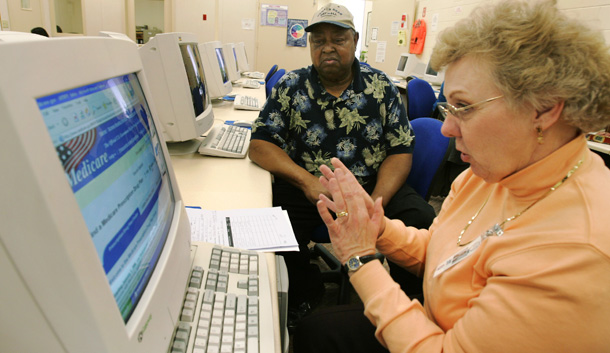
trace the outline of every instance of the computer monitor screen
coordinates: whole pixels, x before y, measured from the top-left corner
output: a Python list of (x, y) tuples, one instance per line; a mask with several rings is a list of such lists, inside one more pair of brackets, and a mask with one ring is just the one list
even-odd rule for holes
[(228, 82), (229, 81), (229, 77), (227, 72), (226, 63), (224, 56), (224, 53), (222, 48), (215, 48), (216, 55), (219, 66), (223, 84)]
[(154, 98), (153, 107), (162, 123), (161, 127), (166, 141), (170, 143), (170, 153), (192, 152), (196, 150), (200, 141), (196, 139), (207, 131), (213, 125), (214, 117), (208, 87), (209, 80), (204, 71), (202, 58), (195, 35), (190, 33), (167, 33), (156, 35), (139, 49), (140, 54), (151, 92)]
[(235, 49), (239, 71), (243, 73), (243, 72), (251, 71), (248, 59), (247, 53), (244, 42), (240, 42), (235, 44)]
[(137, 304), (153, 272), (166, 239), (173, 214), (174, 201), (165, 159), (159, 148), (159, 142), (142, 89), (136, 76), (132, 73), (59, 92), (36, 100), (47, 128), (94, 244), (123, 319), (128, 320)]
[[(104, 352), (167, 352), (181, 308), (190, 269), (190, 228), (163, 138), (157, 130), (158, 121), (149, 105), (152, 101), (135, 42), (94, 36), (1, 44), (0, 52), (4, 65), (0, 66), (0, 114), (4, 122), (0, 140), (13, 147), (0, 152), (0, 163), (12, 166), (2, 173), (0, 224), (4, 225), (0, 237), (0, 276), (3, 286), (0, 296), (0, 308), (1, 351), (30, 352), (40, 351), (87, 352), (93, 347)], [(51, 67), (46, 64), (50, 56), (56, 63)]]
[(438, 72), (433, 69), (430, 64), (431, 63), (428, 63), (423, 78), (431, 84), (436, 85), (440, 85), (443, 83), (444, 79), (444, 71), (442, 72)]
[(199, 55), (197, 45), (189, 43), (179, 45), (189, 85), (195, 116), (201, 116), (211, 103), (207, 91), (205, 83), (203, 66)]
[(416, 55), (414, 54), (403, 53), (400, 57), (398, 63), (395, 73), (396, 76), (402, 77), (406, 78), (415, 73), (417, 67), (420, 62)]
[(225, 55), (227, 70), (228, 75), (231, 82), (237, 82), (241, 77), (237, 59), (237, 55), (235, 47), (233, 43), (224, 43), (223, 46), (223, 51)]
[(203, 67), (206, 74), (208, 86), (210, 90), (210, 95), (212, 99), (216, 98), (220, 98), (228, 94), (232, 91), (232, 86), (228, 76), (225, 58), (225, 54), (223, 51), (222, 44), (218, 41), (211, 41), (213, 42), (200, 43), (199, 49), (203, 59)]

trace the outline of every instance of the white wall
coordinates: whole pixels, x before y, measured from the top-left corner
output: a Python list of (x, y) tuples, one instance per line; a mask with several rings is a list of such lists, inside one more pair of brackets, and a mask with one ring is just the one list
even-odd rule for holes
[[(199, 42), (206, 42), (216, 40), (217, 36), (216, 31), (216, 23), (218, 20), (218, 4), (223, 0), (173, 0), (173, 28), (166, 29), (166, 32), (174, 31), (177, 32), (188, 32), (196, 34)], [(203, 18), (204, 13), (207, 18), (204, 22)]]
[[(489, 2), (491, 0), (455, 0), (451, 1), (443, 0), (419, 0), (417, 3), (417, 19), (421, 18), (425, 19), (427, 26), (427, 33), (425, 47), (420, 59), (428, 61), (435, 43), (439, 31), (451, 26), (457, 21), (466, 16), (478, 5)], [(607, 43), (610, 43), (610, 0), (558, 0), (556, 5), (568, 15), (579, 19), (584, 23), (589, 25), (593, 28), (601, 30), (605, 37)], [(432, 22), (436, 15), (438, 18), (437, 30), (432, 30)]]
[[(328, 0), (307, 1), (297, 0), (165, 0), (166, 24), (170, 21), (170, 26), (164, 31), (181, 31), (195, 33), (201, 42), (216, 40), (233, 41), (243, 37), (248, 46), (249, 58), (255, 58), (255, 70), (266, 72), (273, 63), (288, 70), (310, 65), (309, 48), (286, 47), (285, 43), (286, 29), (266, 26), (260, 26), (260, 4), (270, 4), (285, 5), (289, 7), (289, 18), (310, 19), (320, 5)], [(415, 1), (415, 14), (410, 16), (407, 36), (408, 40), (413, 19), (424, 18), (427, 23), (427, 36), (424, 51), (420, 58), (427, 62), (439, 31), (454, 24), (458, 20), (468, 15), (474, 7), (489, 0), (368, 0), (367, 5), (372, 4), (374, 18), (379, 18), (380, 35), (387, 40), (388, 47), (384, 63), (375, 63), (375, 45), (369, 48), (369, 63), (392, 74), (398, 59), (398, 53), (409, 47), (399, 48), (395, 45), (396, 37), (388, 35), (388, 31), (392, 21), (398, 21), (401, 13), (409, 11), (409, 1)], [(127, 27), (127, 7), (133, 5), (133, 0), (82, 0), (84, 31), (86, 35), (95, 35), (101, 30), (105, 30), (126, 33), (132, 29)], [(558, 7), (568, 14), (602, 31), (608, 44), (610, 41), (610, 0), (558, 0)], [(241, 19), (255, 18), (255, 34), (241, 30)], [(0, 0), (0, 15), (3, 21), (11, 21), (7, 12), (9, 0)], [(49, 8), (49, 3), (53, 0), (31, 0), (32, 2), (39, 1), (43, 10)], [(49, 30), (51, 26), (43, 15), (40, 25)], [(433, 28), (433, 18), (438, 18), (436, 29)], [(202, 14), (207, 14), (207, 20), (203, 21)], [(361, 41), (366, 40), (362, 32)], [(11, 28), (18, 28), (16, 23)]]
[(126, 33), (126, 5), (125, 0), (82, 0), (83, 13), (84, 33), (86, 35), (98, 35), (101, 30)]
[[(377, 30), (377, 41), (371, 38), (368, 48), (368, 58), (367, 62), (372, 66), (385, 72), (390, 75), (394, 74), (400, 54), (409, 52), (409, 46), (410, 32), (415, 14), (415, 0), (377, 0), (372, 2), (372, 13), (369, 28)], [(406, 42), (399, 46), (398, 39), (399, 37), (397, 32), (393, 30), (393, 25), (398, 25), (399, 31), (403, 13), (407, 18), (407, 22), (405, 26), (406, 36)], [(371, 32), (361, 36), (363, 41), (365, 41), (365, 35), (371, 37)]]
[[(233, 43), (244, 42), (252, 72), (255, 71), (257, 66), (257, 59), (255, 54), (256, 50), (257, 29), (258, 9), (258, 2), (250, 0), (222, 0), (222, 6), (219, 6), (217, 33), (216, 39), (224, 43)], [(249, 24), (254, 20), (254, 25), (252, 29), (249, 28)]]
[[(260, 26), (260, 13), (257, 17), (257, 29), (256, 70), (267, 73), (272, 65), (276, 64), (287, 71), (307, 66), (311, 64), (310, 53), (308, 47), (290, 47), (286, 45), (286, 39), (287, 31), (286, 27)], [(318, 8), (314, 1), (303, 1), (293, 0), (291, 1), (271, 0), (269, 1), (259, 1), (259, 3), (274, 5), (288, 5), (288, 19), (305, 19), (309, 21)]]

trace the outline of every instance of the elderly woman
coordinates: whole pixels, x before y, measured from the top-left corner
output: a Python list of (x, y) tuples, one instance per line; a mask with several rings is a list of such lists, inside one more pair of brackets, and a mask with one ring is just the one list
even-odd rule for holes
[[(440, 35), (431, 58), (434, 67), (446, 69), (443, 135), (456, 137), (456, 147), (470, 167), (455, 182), (430, 230), (407, 227), (397, 221), (384, 218), (380, 200), (374, 201), (363, 192), (347, 169), (337, 159), (333, 159), (334, 171), (322, 166), (322, 182), (332, 193), (333, 201), (321, 194), (318, 209), (329, 230), (334, 250), (341, 261), (347, 264), (350, 280), (364, 305), (364, 313), (343, 308), (317, 313), (303, 321), (295, 334), (294, 345), (297, 352), (523, 352), (609, 352), (610, 344), (610, 172), (599, 157), (588, 149), (584, 133), (610, 125), (610, 54), (602, 37), (561, 14), (552, 2), (510, 1), (481, 8)], [(391, 260), (424, 277), (425, 306), (408, 298), (394, 283), (375, 254), (376, 250)]]

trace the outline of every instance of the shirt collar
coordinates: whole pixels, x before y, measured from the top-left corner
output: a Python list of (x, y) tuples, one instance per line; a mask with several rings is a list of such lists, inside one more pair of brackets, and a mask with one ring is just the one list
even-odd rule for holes
[[(352, 82), (345, 90), (352, 90), (357, 93), (363, 92), (366, 86), (363, 79), (360, 68), (360, 62), (355, 57), (352, 67), (352, 71), (354, 76)], [(323, 87), (320, 81), (318, 72), (313, 65), (310, 66), (311, 76), (311, 82), (314, 92), (317, 96), (321, 96), (323, 91)]]
[(513, 194), (519, 197), (524, 197), (529, 195), (533, 196), (541, 192), (545, 192), (552, 186), (560, 180), (582, 159), (586, 160), (590, 158), (587, 153), (588, 149), (584, 135), (580, 135), (541, 160), (510, 176), (500, 181), (500, 184), (508, 189)]

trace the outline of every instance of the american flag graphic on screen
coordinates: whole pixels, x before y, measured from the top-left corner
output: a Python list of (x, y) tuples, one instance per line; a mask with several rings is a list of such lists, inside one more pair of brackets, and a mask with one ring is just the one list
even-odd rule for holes
[(56, 148), (59, 157), (66, 173), (70, 173), (74, 169), (76, 169), (81, 162), (95, 144), (97, 136), (96, 129), (92, 129), (60, 145)]

